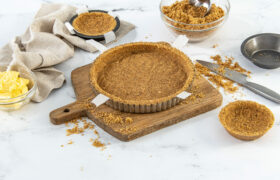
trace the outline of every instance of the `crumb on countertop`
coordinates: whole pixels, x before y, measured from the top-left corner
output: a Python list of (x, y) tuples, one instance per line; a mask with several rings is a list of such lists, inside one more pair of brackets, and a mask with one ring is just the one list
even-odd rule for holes
[[(94, 126), (93, 122), (89, 121), (85, 120), (87, 119), (78, 118), (80, 119), (75, 119), (71, 121), (69, 121), (66, 125), (66, 127), (70, 127), (71, 124), (72, 126), (72, 128), (68, 128), (66, 131), (66, 135), (69, 136), (75, 134), (81, 134), (81, 136), (84, 136), (84, 132), (87, 130), (93, 130), (94, 133), (97, 137), (94, 141), (93, 138), (90, 138), (90, 141), (94, 147), (102, 147), (102, 151), (103, 150), (106, 148), (105, 144), (100, 142), (99, 137), (100, 139), (100, 136), (97, 130), (93, 128), (95, 127)], [(71, 140), (67, 143), (69, 144), (73, 144), (73, 141)], [(63, 147), (63, 145), (60, 146)]]

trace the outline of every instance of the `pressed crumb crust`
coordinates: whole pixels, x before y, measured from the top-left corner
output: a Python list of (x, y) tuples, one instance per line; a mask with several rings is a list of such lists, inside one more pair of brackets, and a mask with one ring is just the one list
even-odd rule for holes
[(97, 91), (111, 98), (112, 100), (128, 104), (152, 104), (167, 101), (176, 96), (180, 92), (187, 89), (193, 81), (194, 73), (194, 69), (192, 64), (188, 57), (176, 49), (165, 43), (152, 43), (141, 42), (137, 43), (133, 43), (127, 44), (110, 49), (96, 59), (91, 70), (91, 81)]
[(230, 103), (226, 106), (220, 111), (219, 116), (220, 121), (227, 131), (233, 136), (239, 139), (244, 140), (253, 140), (258, 138), (265, 134), (272, 126), (274, 122), (274, 116), (272, 112), (265, 106), (252, 101), (237, 101)]
[(113, 17), (106, 13), (102, 12), (87, 12), (89, 13), (84, 13), (80, 14), (77, 18), (74, 19), (73, 24), (74, 29), (80, 33), (86, 35), (91, 36), (95, 36), (102, 35), (113, 30), (116, 26), (116, 21)]
[(158, 51), (148, 52), (141, 52), (134, 54), (130, 54), (126, 57), (107, 66), (102, 73), (100, 77), (100, 85), (102, 89), (108, 92), (124, 99), (131, 100), (147, 100), (164, 97), (177, 92), (178, 90), (182, 88), (187, 78), (187, 74), (180, 65), (174, 59), (171, 61), (169, 52), (161, 52), (159, 49)]

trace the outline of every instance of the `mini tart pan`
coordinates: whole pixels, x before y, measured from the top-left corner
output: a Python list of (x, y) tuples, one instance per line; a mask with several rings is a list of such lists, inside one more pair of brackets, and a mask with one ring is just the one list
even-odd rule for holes
[[(219, 119), (221, 123), (227, 131), (229, 134), (238, 139), (246, 141), (249, 141), (257, 139), (264, 135), (273, 125), (274, 121), (274, 116), (270, 109), (269, 109), (265, 106), (252, 101), (240, 101), (240, 100), (228, 104), (220, 111), (219, 115)], [(241, 109), (248, 108), (247, 111), (245, 112), (250, 113), (248, 110), (249, 108), (256, 110), (261, 114), (266, 115), (263, 118), (257, 117), (257, 114), (251, 115), (255, 118), (259, 118), (258, 120), (262, 122), (259, 122), (266, 127), (260, 128), (254, 132), (244, 131), (237, 130), (237, 129), (232, 126), (236, 126), (241, 122), (235, 123), (234, 124), (234, 119), (238, 119), (238, 117), (229, 117), (232, 116), (234, 112), (235, 114), (239, 108), (240, 109)], [(248, 125), (247, 122), (243, 122), (243, 125)], [(233, 121), (230, 124), (229, 121)]]
[[(179, 103), (182, 100), (176, 96), (182, 92), (188, 90), (191, 86), (194, 79), (194, 67), (190, 59), (182, 52), (175, 48), (171, 47), (168, 43), (162, 42), (138, 42), (134, 43), (130, 43), (115, 47), (111, 49), (106, 51), (98, 57), (93, 64), (90, 71), (90, 79), (96, 93), (100, 93), (110, 98), (106, 103), (107, 105), (116, 110), (129, 113), (148, 113), (159, 112), (173, 107)], [(109, 63), (102, 61), (106, 58), (112, 56), (112, 54), (116, 55), (122, 50), (127, 49), (131, 49), (131, 47), (139, 47), (141, 50), (141, 47), (152, 48), (160, 48), (165, 51), (169, 51), (173, 54), (180, 57), (180, 61), (184, 64), (185, 72), (187, 72), (187, 78), (184, 84), (181, 89), (180, 89), (175, 93), (168, 96), (156, 99), (150, 100), (138, 100), (140, 101), (132, 100), (126, 100), (109, 93), (105, 91), (99, 86), (98, 82), (99, 72)], [(120, 53), (120, 58), (122, 55)]]
[[(75, 29), (74, 27), (74, 31), (76, 35), (84, 39), (93, 39), (97, 41), (101, 41), (105, 40), (105, 39), (104, 35), (91, 36), (83, 34), (75, 30)], [(115, 28), (112, 30), (115, 34), (117, 31), (120, 27), (120, 21), (118, 17), (116, 16), (115, 18), (116, 24)], [(71, 18), (69, 22), (73, 27), (73, 22), (79, 15), (77, 14), (75, 15)], [(108, 15), (108, 11), (100, 10), (90, 10), (87, 12), (100, 12), (107, 13)]]

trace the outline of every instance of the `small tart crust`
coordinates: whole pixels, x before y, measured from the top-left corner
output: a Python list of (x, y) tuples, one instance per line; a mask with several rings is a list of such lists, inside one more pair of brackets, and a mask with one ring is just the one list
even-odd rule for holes
[(105, 52), (98, 57), (93, 64), (90, 73), (91, 83), (98, 92), (107, 96), (112, 100), (121, 103), (132, 105), (150, 105), (164, 102), (170, 100), (189, 88), (194, 78), (194, 66), (188, 57), (180, 51), (172, 47), (168, 43), (138, 42), (136, 43), (130, 43), (115, 47)]
[(237, 101), (230, 103), (221, 110), (219, 114), (219, 119), (221, 123), (228, 132), (228, 133), (237, 138), (241, 140), (254, 140), (264, 135), (272, 126), (274, 122), (274, 116), (270, 109), (265, 106), (252, 101)]
[(111, 31), (115, 28), (117, 24), (115, 18), (110, 15), (104, 12), (86, 12), (88, 13), (83, 13), (77, 16), (78, 17), (74, 19), (73, 24), (74, 29), (80, 33), (85, 35), (92, 36), (104, 35), (106, 33)]

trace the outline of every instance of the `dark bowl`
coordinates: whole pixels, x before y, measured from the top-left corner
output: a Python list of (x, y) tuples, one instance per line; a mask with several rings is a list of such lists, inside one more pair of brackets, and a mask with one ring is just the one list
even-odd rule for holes
[(274, 69), (280, 67), (280, 34), (266, 33), (262, 33), (264, 34), (260, 34), (254, 35), (250, 37), (245, 40), (244, 41), (241, 46), (241, 51), (244, 56), (256, 65), (262, 68), (269, 69)]
[[(105, 38), (104, 35), (92, 36), (90, 36), (80, 33), (74, 29), (75, 34), (80, 37), (86, 39), (93, 39), (97, 41), (101, 41), (106, 39)], [(116, 25), (114, 29), (113, 30), (114, 33), (118, 32), (117, 31), (120, 27), (120, 21), (118, 17), (116, 15), (115, 19), (116, 21)], [(72, 26), (74, 25), (72, 24), (74, 20), (74, 19), (78, 17), (78, 14), (74, 15), (70, 20), (71, 21), (69, 21)], [(89, 12), (99, 12), (108, 13), (108, 11), (100, 10), (89, 10)]]

